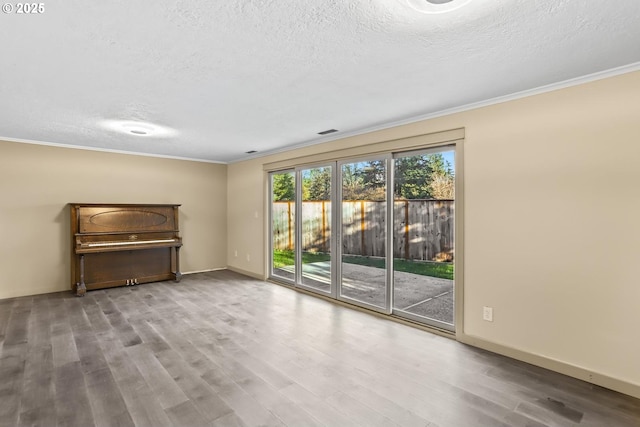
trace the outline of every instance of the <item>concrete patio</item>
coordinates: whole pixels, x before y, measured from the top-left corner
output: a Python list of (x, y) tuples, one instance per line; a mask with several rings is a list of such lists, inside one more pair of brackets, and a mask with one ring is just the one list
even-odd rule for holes
[[(395, 271), (394, 276), (394, 309), (453, 325), (453, 281), (451, 280)], [(342, 263), (342, 295), (359, 301), (383, 307), (385, 299), (385, 270), (378, 268), (354, 264)], [(303, 264), (303, 285), (328, 292), (330, 280), (330, 261)], [(293, 280), (294, 266), (286, 266), (273, 271), (276, 275)]]

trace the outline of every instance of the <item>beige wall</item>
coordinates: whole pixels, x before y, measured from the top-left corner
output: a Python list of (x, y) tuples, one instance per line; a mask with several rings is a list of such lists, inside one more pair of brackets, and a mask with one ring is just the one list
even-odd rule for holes
[(107, 153), (0, 141), (0, 238), (2, 242), (2, 254), (0, 258), (0, 299), (69, 289), (70, 271), (69, 202), (124, 203), (180, 203), (180, 226), (184, 244), (181, 254), (181, 271), (186, 272), (226, 267), (226, 165), (213, 164)]
[[(464, 159), (464, 315), (463, 334), (468, 340), (514, 350), (543, 359), (592, 373), (583, 377), (606, 385), (609, 378), (631, 386), (622, 390), (637, 395), (640, 385), (640, 341), (637, 334), (640, 323), (640, 283), (637, 265), (640, 258), (640, 149), (640, 72), (635, 72), (526, 98), (236, 164), (228, 166), (228, 266), (260, 276), (265, 273), (264, 164), (295, 157), (461, 127), (465, 128)], [(482, 321), (482, 306), (494, 306), (494, 323)]]

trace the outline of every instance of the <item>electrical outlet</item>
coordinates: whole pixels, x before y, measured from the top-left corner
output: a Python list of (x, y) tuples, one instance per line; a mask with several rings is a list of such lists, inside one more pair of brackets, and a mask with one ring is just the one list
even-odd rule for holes
[(237, 249), (235, 250), (234, 251), (234, 256), (237, 257), (238, 257), (238, 253)]
[(259, 217), (259, 212), (257, 211), (254, 212), (254, 216), (257, 220)]
[(246, 257), (247, 262), (250, 262), (250, 254), (247, 254)]
[(491, 307), (484, 306), (483, 309), (483, 320), (491, 322), (493, 321), (493, 308)]

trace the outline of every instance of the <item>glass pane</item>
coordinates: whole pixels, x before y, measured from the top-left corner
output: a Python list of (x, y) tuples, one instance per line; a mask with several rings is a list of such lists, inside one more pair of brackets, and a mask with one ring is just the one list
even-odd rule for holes
[(332, 170), (330, 166), (307, 169), (301, 171), (302, 193), (302, 215), (301, 219), (302, 235), (302, 284), (330, 294), (331, 276), (331, 184)]
[(454, 184), (455, 166), (454, 151), (450, 150), (432, 154), (412, 155), (394, 159), (394, 310), (416, 316), (436, 325), (452, 329), (454, 320), (454, 295), (453, 291), (454, 265)]
[(386, 167), (384, 159), (345, 164), (341, 166), (342, 186), (342, 256), (340, 288), (340, 295), (361, 302), (381, 308), (386, 306), (386, 210)]
[(272, 203), (271, 214), (272, 222), (271, 226), (272, 240), (272, 275), (295, 281), (295, 175), (293, 171), (286, 172), (274, 173), (271, 176), (271, 184), (272, 192), (271, 197)]

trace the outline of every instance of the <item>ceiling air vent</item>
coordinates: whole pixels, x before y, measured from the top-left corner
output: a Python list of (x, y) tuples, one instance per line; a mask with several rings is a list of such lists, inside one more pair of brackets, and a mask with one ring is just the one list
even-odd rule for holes
[(246, 154), (252, 154), (257, 152), (257, 150), (249, 150), (251, 151), (247, 151)]
[(330, 130), (321, 131), (323, 132), (318, 132), (319, 135), (325, 135), (337, 132), (339, 131), (335, 129), (328, 129)]

